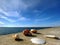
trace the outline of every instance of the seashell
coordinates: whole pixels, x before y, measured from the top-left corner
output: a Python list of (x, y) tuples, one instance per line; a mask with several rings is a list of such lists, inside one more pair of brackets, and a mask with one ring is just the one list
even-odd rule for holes
[(27, 36), (31, 36), (32, 35), (28, 29), (25, 29), (23, 32), (24, 35)]
[(13, 38), (18, 39), (20, 37), (18, 36), (20, 35), (16, 34), (12, 36)]
[(37, 33), (37, 30), (33, 29), (31, 29), (32, 34), (33, 33)]
[(51, 38), (55, 38), (57, 36), (53, 35), (45, 35), (45, 37)]
[(47, 42), (45, 40), (37, 38), (33, 38), (31, 39), (32, 43), (37, 44), (45, 44)]

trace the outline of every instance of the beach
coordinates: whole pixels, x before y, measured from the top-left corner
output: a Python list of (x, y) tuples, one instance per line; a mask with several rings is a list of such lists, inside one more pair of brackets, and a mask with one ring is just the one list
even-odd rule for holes
[[(60, 45), (60, 39), (57, 39), (47, 38), (43, 36), (48, 34), (52, 35), (55, 35), (60, 38), (60, 27), (53, 27), (55, 28), (51, 28), (41, 29), (37, 30), (38, 33), (37, 34), (33, 34), (33, 36), (24, 36), (22, 32), (18, 33), (20, 32), (11, 34), (4, 35), (0, 35), (0, 45), (37, 45), (39, 44), (35, 44), (30, 41), (31, 38), (40, 38), (46, 40), (46, 43), (41, 45)], [(15, 41), (12, 37), (12, 34), (13, 36), (15, 34), (19, 34), (19, 37), (23, 40), (19, 41)]]

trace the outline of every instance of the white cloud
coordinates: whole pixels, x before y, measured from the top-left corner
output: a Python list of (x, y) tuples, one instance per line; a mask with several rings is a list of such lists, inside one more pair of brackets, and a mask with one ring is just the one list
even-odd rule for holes
[[(2, 8), (3, 10), (7, 10), (8, 11), (8, 10), (14, 10), (14, 9), (17, 9), (18, 5), (17, 2), (20, 2), (18, 0), (13, 2), (13, 3), (12, 2), (13, 0), (10, 0), (10, 1), (9, 0), (7, 1), (7, 0), (2, 0), (0, 1), (0, 8)], [(16, 4), (15, 3), (16, 2)], [(14, 3), (14, 4), (13, 4)], [(2, 5), (1, 5), (2, 4)], [(14, 4), (15, 4), (15, 5)]]
[[(5, 14), (5, 17), (4, 15), (0, 15), (0, 19), (1, 18), (10, 22), (12, 22), (23, 21), (30, 20), (28, 18), (24, 17), (20, 14), (19, 16), (19, 13), (16, 11), (10, 11), (6, 12), (2, 10), (1, 12), (0, 10), (0, 12)], [(8, 17), (13, 17), (18, 19), (13, 19)]]
[(3, 24), (4, 24), (4, 23), (0, 21), (0, 25)]
[(16, 11), (9, 11), (7, 12), (1, 9), (0, 8), (0, 13), (2, 13), (7, 16), (14, 17), (18, 17), (19, 15), (20, 14)]
[[(1, 8), (6, 11), (10, 11), (15, 10), (13, 11), (20, 10), (24, 10), (29, 8), (33, 8), (38, 5), (44, 10), (48, 8), (55, 7), (59, 4), (58, 3), (56, 0), (0, 0), (0, 8)], [(2, 5), (1, 6), (1, 4), (2, 4)]]
[(58, 20), (50, 23), (52, 27), (53, 26), (60, 26), (60, 21)]
[(25, 17), (21, 17), (17, 20), (26, 20), (26, 18)]
[[(30, 19), (27, 18), (22, 16), (21, 13), (19, 14), (19, 12), (16, 11), (7, 11), (7, 12), (3, 10), (0, 8), (0, 13), (3, 13), (4, 15), (2, 15), (0, 14), (0, 18), (4, 19), (10, 22), (16, 22), (16, 21), (25, 21)], [(12, 19), (8, 17), (13, 17), (18, 19)], [(4, 16), (5, 15), (5, 16)]]
[(53, 17), (46, 17), (48, 18), (36, 19), (35, 20), (36, 22), (45, 21), (51, 19)]
[(19, 17), (19, 13), (16, 11), (8, 11), (7, 13), (9, 14), (7, 16), (15, 17)]
[[(0, 3), (0, 8), (1, 8), (6, 11), (13, 11), (14, 9), (14, 11), (18, 10), (22, 10), (26, 9), (29, 5), (25, 3), (21, 0), (7, 0), (9, 1), (5, 0), (1, 0)], [(2, 5), (1, 6), (1, 4), (2, 4)]]
[(12, 19), (8, 19), (10, 18), (4, 16), (0, 16), (0, 18), (6, 20), (10, 22), (14, 22), (16, 21)]
[(23, 21), (30, 20), (29, 18), (21, 17), (17, 20), (19, 21)]
[[(15, 10), (13, 11), (19, 10), (17, 11), (25, 10), (29, 8), (31, 8), (39, 4), (37, 3), (40, 3), (40, 0), (24, 0), (26, 1), (22, 0), (0, 0), (0, 8), (1, 8), (6, 11), (11, 11)], [(1, 4), (2, 4), (2, 5), (1, 6)]]
[(0, 8), (0, 12), (6, 15), (7, 15), (9, 14)]

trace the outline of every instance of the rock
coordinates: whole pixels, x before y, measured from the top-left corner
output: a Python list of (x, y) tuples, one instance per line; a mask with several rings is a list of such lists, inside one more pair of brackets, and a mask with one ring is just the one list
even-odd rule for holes
[(24, 35), (27, 36), (31, 36), (33, 34), (31, 34), (29, 29), (25, 29), (23, 32)]

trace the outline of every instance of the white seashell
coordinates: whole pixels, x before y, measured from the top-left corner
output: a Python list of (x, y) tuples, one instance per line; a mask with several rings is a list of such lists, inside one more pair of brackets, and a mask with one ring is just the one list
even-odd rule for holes
[(53, 38), (57, 36), (53, 35), (45, 35), (45, 37), (49, 37)]
[(31, 29), (32, 34), (33, 33), (37, 33), (37, 30), (33, 29)]
[(20, 35), (16, 34), (11, 37), (15, 38), (19, 38), (19, 36)]
[(31, 29), (31, 31), (34, 31), (36, 29)]
[(31, 39), (32, 43), (39, 44), (44, 44), (45, 42), (45, 40), (37, 38), (33, 38)]

